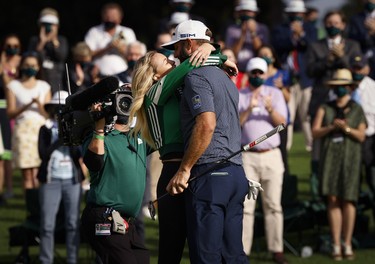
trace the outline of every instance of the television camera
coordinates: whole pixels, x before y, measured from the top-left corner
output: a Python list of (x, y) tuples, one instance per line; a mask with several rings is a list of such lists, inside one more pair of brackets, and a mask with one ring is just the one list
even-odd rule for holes
[[(133, 100), (132, 94), (130, 88), (130, 84), (127, 83), (119, 87), (118, 78), (110, 76), (103, 79), (97, 83), (81, 92), (70, 95), (66, 99), (66, 104), (62, 106), (58, 112), (58, 121), (59, 137), (62, 141), (64, 145), (73, 146), (82, 144), (85, 138), (94, 128), (94, 122), (105, 117), (106, 123), (106, 131), (107, 133), (118, 116), (129, 117), (129, 110)], [(89, 113), (89, 107), (94, 103), (98, 103), (102, 104), (102, 111)]]

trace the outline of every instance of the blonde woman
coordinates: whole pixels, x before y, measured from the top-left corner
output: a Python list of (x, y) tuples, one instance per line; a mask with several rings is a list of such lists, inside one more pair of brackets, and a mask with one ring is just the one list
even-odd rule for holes
[[(165, 194), (167, 185), (179, 167), (183, 154), (183, 141), (180, 129), (180, 116), (179, 103), (185, 76), (189, 71), (199, 66), (214, 65), (228, 67), (228, 71), (237, 73), (236, 65), (221, 54), (209, 55), (212, 49), (212, 45), (207, 43), (200, 49), (193, 53), (190, 59), (185, 61), (176, 67), (174, 61), (169, 60), (166, 56), (155, 51), (151, 51), (137, 61), (133, 74), (132, 91), (134, 99), (130, 112), (130, 125), (136, 115), (137, 121), (133, 133), (141, 133), (142, 137), (152, 146), (159, 151), (163, 166), (157, 186), (157, 198)], [(180, 263), (186, 239), (185, 210), (183, 194), (173, 196), (168, 196), (158, 201), (159, 239), (159, 263)]]

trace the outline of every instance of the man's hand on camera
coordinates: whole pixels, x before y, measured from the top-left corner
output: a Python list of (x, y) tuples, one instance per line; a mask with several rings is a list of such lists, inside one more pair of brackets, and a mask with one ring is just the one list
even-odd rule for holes
[[(97, 116), (97, 114), (102, 112), (102, 104), (100, 103), (95, 103), (91, 105), (90, 111), (90, 115), (93, 117), (93, 116)], [(105, 117), (103, 116), (104, 117), (100, 119), (92, 118), (94, 119), (95, 123), (95, 130), (103, 130), (105, 126)]]

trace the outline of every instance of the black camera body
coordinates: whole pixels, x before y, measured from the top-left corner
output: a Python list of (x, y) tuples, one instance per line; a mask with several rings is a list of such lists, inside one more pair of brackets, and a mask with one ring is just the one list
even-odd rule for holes
[(58, 115), (59, 137), (62, 141), (64, 145), (73, 146), (81, 145), (86, 136), (94, 130), (94, 122), (103, 118), (106, 120), (106, 134), (111, 126), (111, 124), (115, 121), (114, 116), (129, 116), (129, 110), (133, 100), (132, 94), (130, 88), (130, 84), (124, 84), (113, 92), (92, 103), (98, 103), (102, 104), (102, 111), (98, 112), (89, 112), (89, 110), (74, 110), (69, 103), (65, 105), (58, 111)]

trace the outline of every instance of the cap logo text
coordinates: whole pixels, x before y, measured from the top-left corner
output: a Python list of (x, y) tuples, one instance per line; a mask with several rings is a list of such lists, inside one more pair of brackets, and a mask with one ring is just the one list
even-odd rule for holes
[(180, 34), (180, 38), (187, 38), (192, 37), (196, 37), (196, 34), (192, 34), (189, 33), (185, 34)]

